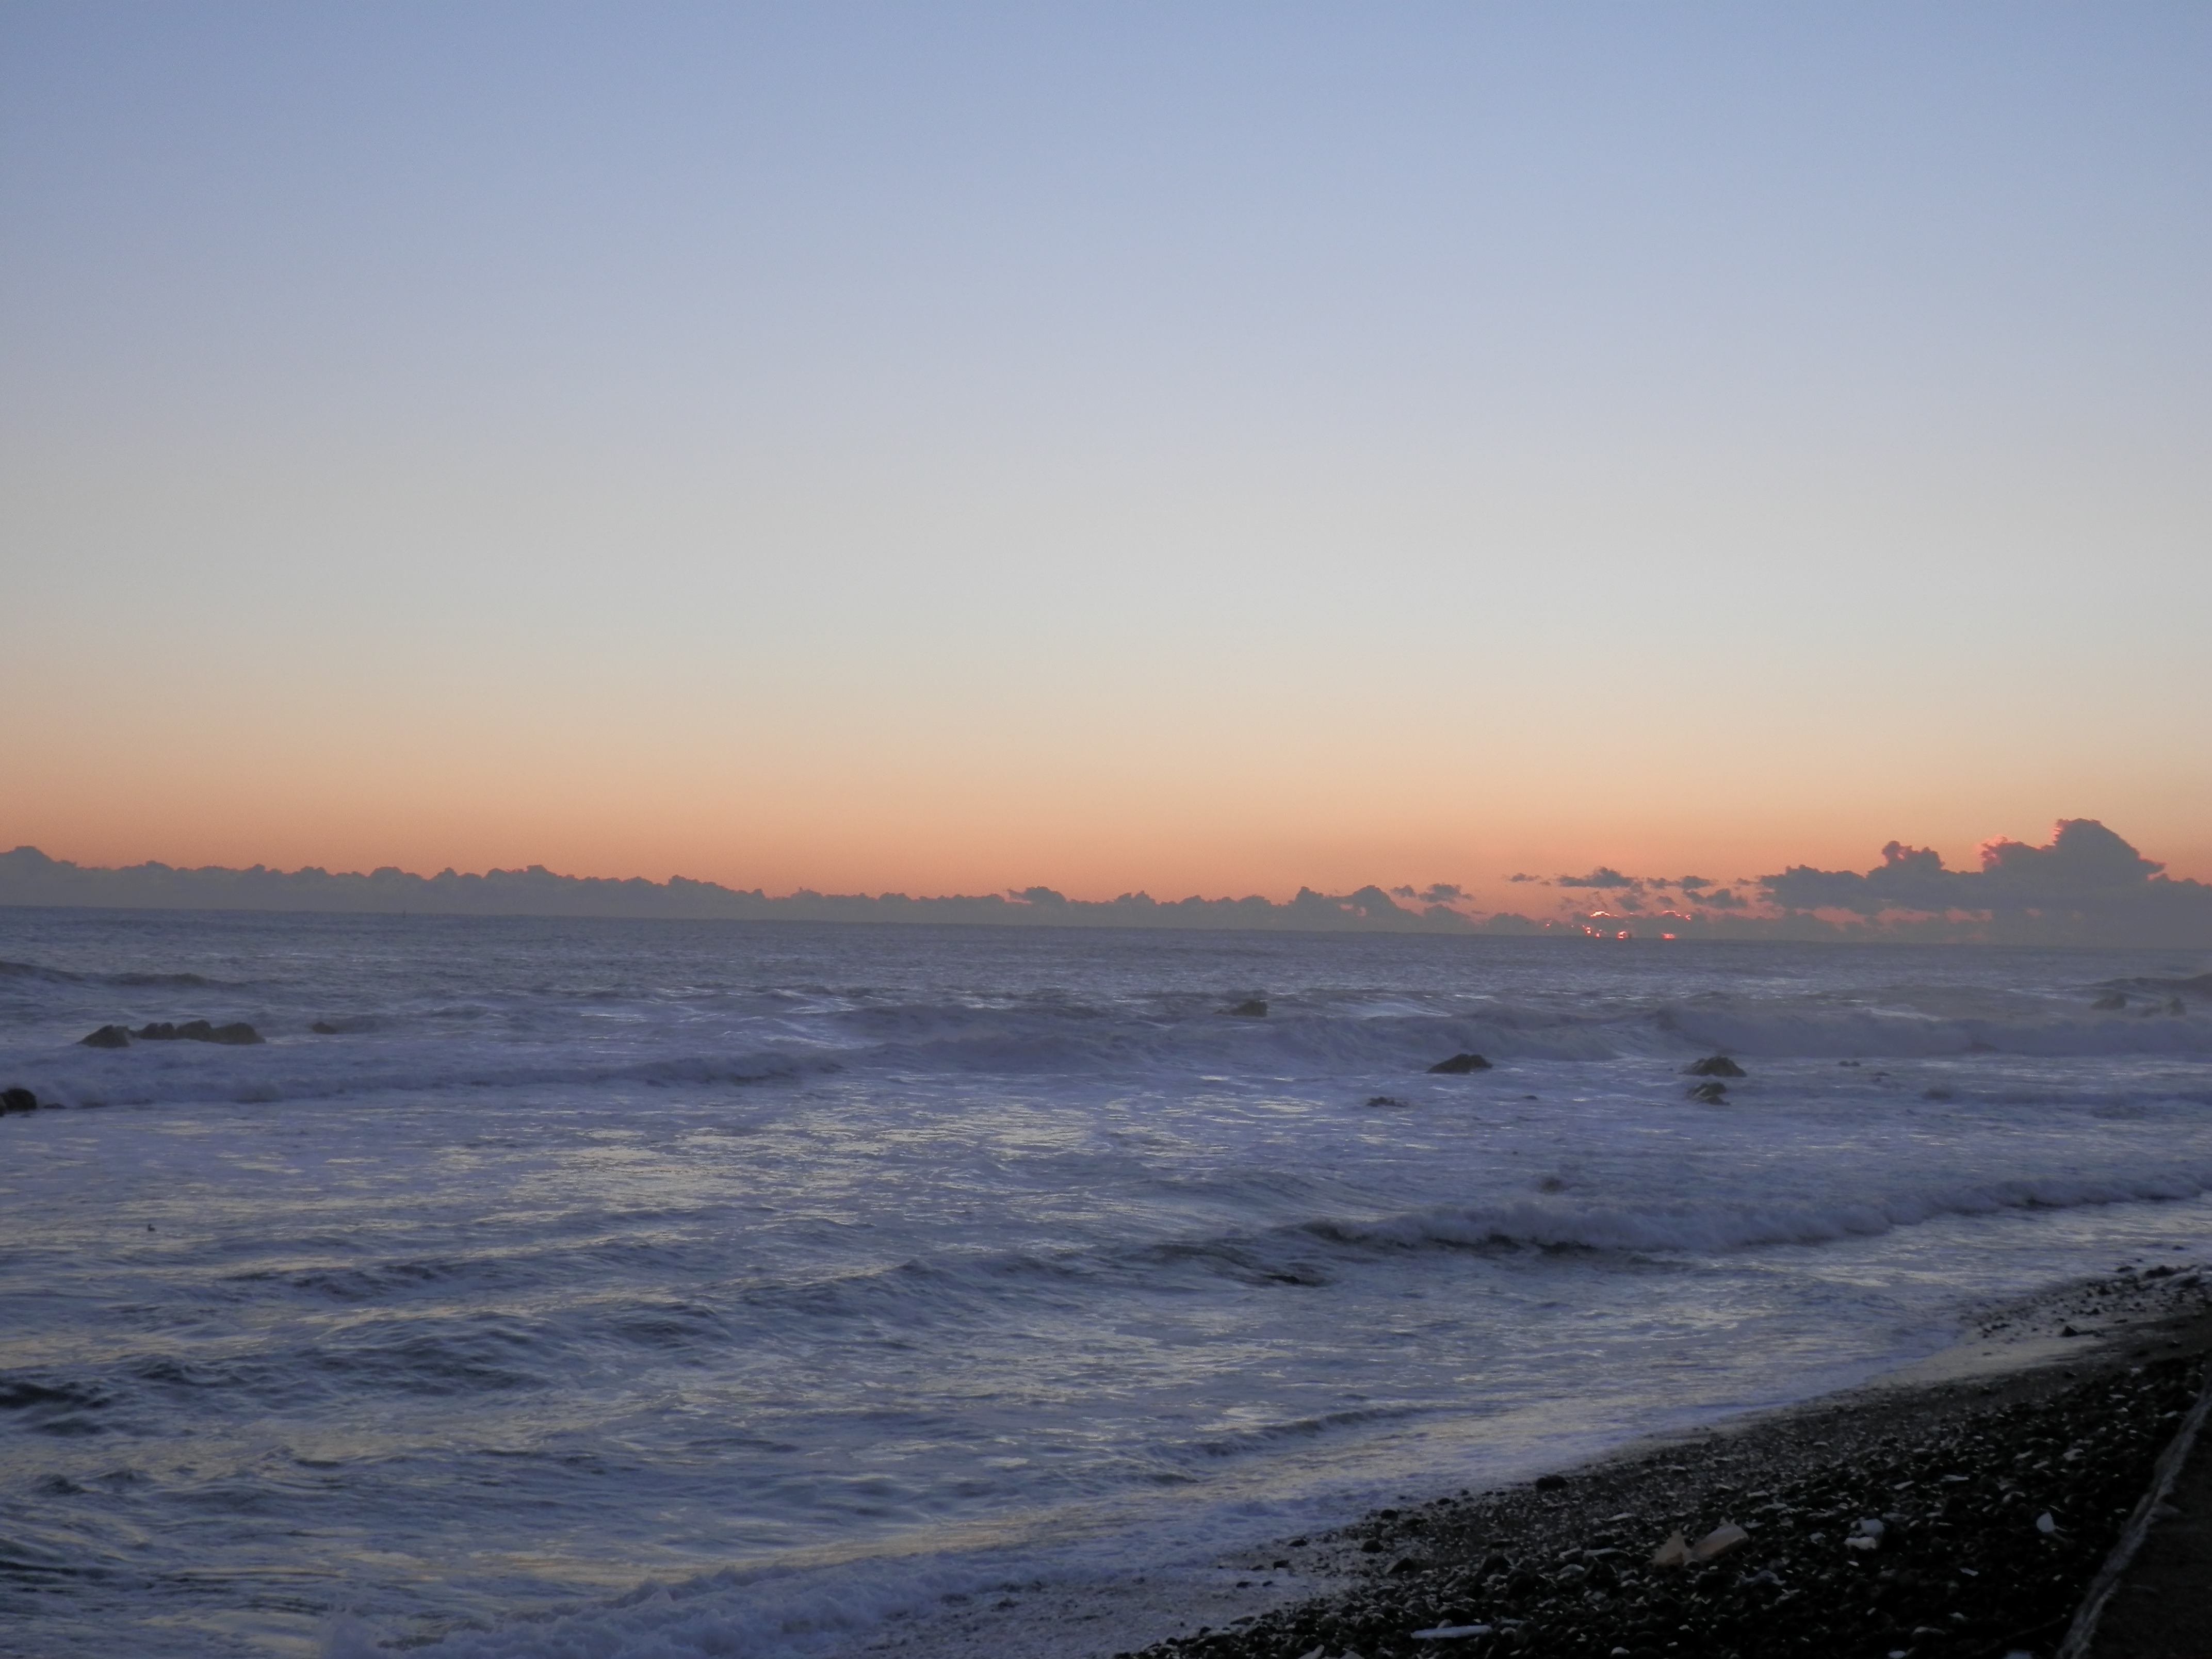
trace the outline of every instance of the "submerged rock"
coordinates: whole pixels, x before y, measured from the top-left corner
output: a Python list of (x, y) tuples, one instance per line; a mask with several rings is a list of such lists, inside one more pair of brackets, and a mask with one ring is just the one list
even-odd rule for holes
[(1734, 1060), (1724, 1054), (1715, 1054), (1697, 1060), (1684, 1068), (1684, 1074), (1698, 1077), (1741, 1079), (1747, 1075), (1744, 1069)]
[(106, 1024), (80, 1040), (81, 1045), (100, 1048), (123, 1048), (131, 1046), (131, 1035), (127, 1029), (118, 1024)]
[(40, 1103), (34, 1093), (29, 1089), (18, 1086), (0, 1091), (0, 1114), (36, 1111)]
[(327, 1022), (319, 1020), (313, 1023), (309, 1028), (311, 1033), (318, 1035), (336, 1035), (340, 1033), (337, 1027)]
[(2124, 1010), (2127, 1006), (2127, 1000), (2124, 995), (2117, 992), (2108, 992), (2095, 999), (2091, 1005), (2092, 1010), (2101, 1012), (2114, 1012)]
[(1264, 1000), (1249, 999), (1220, 1011), (1226, 1016), (1241, 1018), (1263, 1018), (1268, 1016), (1268, 1005)]
[(1462, 1075), (1492, 1068), (1492, 1063), (1480, 1054), (1461, 1053), (1426, 1068), (1432, 1074)]
[(1400, 1097), (1389, 1095), (1376, 1095), (1369, 1097), (1366, 1103), (1369, 1107), (1399, 1108), (1406, 1106), (1409, 1103)]
[(1725, 1101), (1727, 1091), (1725, 1085), (1717, 1081), (1707, 1081), (1692, 1085), (1686, 1092), (1688, 1099), (1710, 1103), (1719, 1103)]

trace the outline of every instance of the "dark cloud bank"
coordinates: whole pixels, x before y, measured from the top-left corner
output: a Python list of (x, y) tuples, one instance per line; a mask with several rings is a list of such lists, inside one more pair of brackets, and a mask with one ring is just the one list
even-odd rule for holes
[(1048, 887), (982, 896), (824, 895), (805, 890), (781, 897), (675, 877), (665, 883), (560, 876), (543, 868), (423, 877), (387, 867), (368, 874), (141, 865), (120, 869), (83, 867), (24, 847), (0, 856), (0, 905), (28, 906), (804, 921), (1698, 938), (1761, 938), (2155, 945), (2212, 945), (2212, 884), (2172, 877), (2095, 820), (2063, 821), (2047, 847), (2001, 840), (1984, 848), (1979, 871), (1949, 871), (1935, 852), (1890, 843), (1879, 866), (1863, 872), (1792, 866), (1777, 874), (1739, 880), (1634, 876), (1603, 866), (1586, 874), (1510, 879), (1555, 893), (1556, 915), (1474, 912), (1449, 883), (1332, 895), (1304, 890), (1285, 903), (1259, 897), (1158, 901), (1141, 892), (1105, 901), (1071, 900)]

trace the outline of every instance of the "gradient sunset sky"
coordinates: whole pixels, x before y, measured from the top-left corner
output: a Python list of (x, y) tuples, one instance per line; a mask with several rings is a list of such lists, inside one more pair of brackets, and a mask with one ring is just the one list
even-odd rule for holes
[(1727, 878), (1798, 861), (1863, 868), (1895, 836), (1971, 865), (1976, 842), (2094, 816), (2180, 875), (2212, 875), (2212, 6), (2188, 3), (1709, 4), (118, 4), (15, 0), (0, 11), (0, 840), (81, 861), (551, 868), (839, 890), (1240, 893), (1449, 880), (1504, 903), (1504, 873), (1614, 866)]

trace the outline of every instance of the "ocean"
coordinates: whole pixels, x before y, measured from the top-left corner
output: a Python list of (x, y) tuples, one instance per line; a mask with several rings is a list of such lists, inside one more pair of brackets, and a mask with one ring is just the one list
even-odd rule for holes
[[(2212, 965), (2203, 952), (35, 910), (0, 910), (0, 1080), (68, 1107), (0, 1119), (0, 1652), (45, 1659), (204, 1659), (405, 1650), (427, 1659), (795, 1659), (844, 1653), (950, 1599), (1148, 1566), (1342, 1521), (1371, 1503), (1511, 1480), (1659, 1431), (1824, 1393), (1941, 1349), (1983, 1310), (2076, 1276), (2212, 1246), (2212, 1001), (2183, 983)], [(249, 1021), (266, 1042), (77, 1045), (95, 1026)], [(1701, 1101), (1684, 1066), (1719, 1052), (1746, 1072)], [(1460, 1052), (1492, 1062), (1463, 1076), (1426, 1069)]]

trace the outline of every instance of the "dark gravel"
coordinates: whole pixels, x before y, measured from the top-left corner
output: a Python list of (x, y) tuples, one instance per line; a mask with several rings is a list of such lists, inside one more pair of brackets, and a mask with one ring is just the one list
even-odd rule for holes
[[(1832, 1659), (1996, 1659), (2018, 1650), (2048, 1656), (2149, 1479), (2151, 1466), (2204, 1382), (2209, 1332), (2203, 1316), (2138, 1332), (2067, 1367), (2048, 1366), (1984, 1381), (1868, 1393), (1500, 1492), (1379, 1511), (1328, 1538), (1291, 1540), (1254, 1571), (1305, 1568), (1358, 1574), (1356, 1587), (1145, 1650), (1146, 1658), (1301, 1659), (1308, 1656), (1657, 1659), (1756, 1659), (1796, 1654)], [(1707, 1565), (1653, 1566), (1654, 1550), (1679, 1528), (1692, 1543), (1728, 1522), (1747, 1528), (1750, 1539)], [(1416, 1641), (1415, 1630), (1484, 1624), (1487, 1635)], [(2118, 1279), (2091, 1297), (2128, 1294), (2133, 1281)]]

